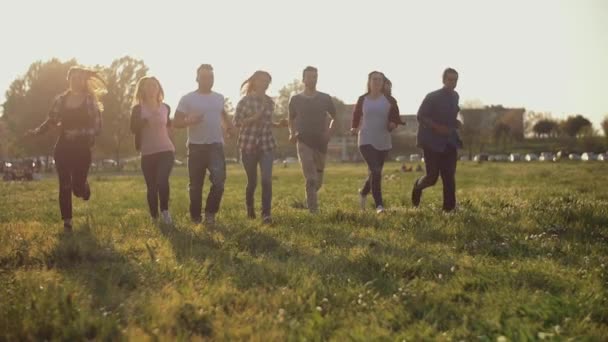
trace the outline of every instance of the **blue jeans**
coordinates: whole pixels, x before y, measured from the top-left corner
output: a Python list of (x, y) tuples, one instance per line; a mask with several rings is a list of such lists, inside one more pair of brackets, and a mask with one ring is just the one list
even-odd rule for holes
[(160, 201), (160, 210), (163, 211), (168, 210), (168, 206), (170, 193), (169, 179), (174, 163), (175, 158), (173, 151), (166, 151), (142, 156), (141, 161), (141, 166), (147, 187), (147, 199), (151, 216), (156, 217), (158, 216), (159, 206)]
[(205, 213), (214, 214), (218, 212), (221, 200), (223, 195), (226, 176), (226, 167), (223, 146), (220, 142), (212, 144), (188, 144), (188, 151), (189, 190), (190, 202), (190, 214), (192, 219), (197, 220), (201, 220), (202, 200), (202, 191), (207, 170), (211, 173), (209, 177), (211, 183), (211, 187), (206, 202)]
[(242, 162), (247, 175), (246, 200), (246, 205), (249, 213), (254, 213), (254, 196), (258, 181), (257, 177), (258, 163), (261, 171), (262, 199), (262, 216), (270, 216), (271, 212), (272, 190), (272, 179), (273, 157), (272, 151), (266, 152), (260, 150), (256, 151), (245, 151), (241, 151), (242, 157)]

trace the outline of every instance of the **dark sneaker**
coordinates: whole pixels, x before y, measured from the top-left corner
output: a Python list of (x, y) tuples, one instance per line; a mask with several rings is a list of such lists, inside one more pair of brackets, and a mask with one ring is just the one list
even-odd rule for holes
[(422, 190), (418, 188), (418, 180), (416, 180), (412, 189), (411, 198), (412, 203), (414, 207), (418, 207), (420, 203), (422, 194)]
[(456, 212), (458, 208), (456, 207), (458, 206), (443, 206), (443, 208), (442, 208), (445, 213), (452, 213)]
[(250, 219), (255, 219), (256, 217), (255, 211), (254, 208), (247, 208), (247, 217)]
[(84, 201), (88, 201), (89, 200), (91, 196), (91, 192), (90, 187), (88, 182), (85, 182), (83, 195), (82, 198)]
[(270, 215), (267, 215), (263, 217), (262, 222), (264, 224), (268, 224), (268, 225), (273, 223), (272, 219)]
[(64, 222), (64, 232), (70, 234), (68, 233), (72, 233), (73, 230), (72, 225), (71, 223)]
[(163, 211), (162, 210), (161, 215), (163, 224), (168, 225), (172, 225), (173, 223), (173, 221), (170, 214), (167, 210)]
[(209, 226), (207, 227), (212, 227), (214, 226), (216, 222), (215, 218), (215, 214), (210, 213), (206, 213), (205, 216), (204, 221), (204, 225)]

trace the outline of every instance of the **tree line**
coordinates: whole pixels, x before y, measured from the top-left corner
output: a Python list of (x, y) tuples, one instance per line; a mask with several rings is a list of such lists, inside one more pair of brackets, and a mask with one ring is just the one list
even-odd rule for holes
[[(37, 126), (44, 121), (54, 98), (68, 87), (66, 76), (69, 68), (79, 64), (75, 58), (65, 61), (53, 59), (46, 61), (35, 61), (23, 75), (14, 80), (6, 91), (0, 119), (0, 158), (51, 156), (57, 132), (33, 139), (23, 137), (26, 131)], [(101, 99), (104, 108), (102, 132), (96, 143), (95, 150), (96, 158), (111, 158), (117, 161), (136, 154), (129, 129), (129, 119), (134, 91), (138, 79), (148, 74), (149, 69), (143, 60), (125, 56), (113, 61), (109, 66), (97, 65), (91, 68), (100, 72), (107, 85), (107, 92)], [(276, 104), (275, 115), (280, 118), (287, 118), (289, 97), (294, 94), (303, 90), (303, 84), (298, 80), (294, 80), (282, 88), (274, 99)], [(295, 147), (288, 143), (288, 131), (284, 129), (275, 132), (279, 145), (277, 152), (278, 157), (295, 155)], [(176, 142), (176, 154), (183, 159), (186, 155), (186, 130), (174, 130), (173, 137)], [(235, 139), (226, 139), (226, 153), (228, 158), (239, 158)], [(226, 98), (225, 108), (228, 114), (233, 115), (236, 108), (231, 99)], [(338, 111), (343, 113), (344, 103), (339, 98), (333, 98)]]
[[(76, 59), (61, 61), (55, 58), (47, 61), (35, 61), (22, 76), (17, 78), (10, 85), (5, 94), (5, 101), (2, 105), (3, 114), (0, 118), (0, 157), (51, 156), (56, 135), (51, 134), (33, 139), (26, 139), (23, 135), (27, 130), (35, 127), (44, 121), (54, 97), (68, 87), (66, 76), (69, 68), (78, 64)], [(93, 67), (101, 73), (107, 84), (107, 92), (101, 99), (104, 107), (102, 132), (96, 143), (96, 158), (111, 158), (117, 161), (136, 154), (128, 124), (133, 95), (137, 80), (148, 74), (149, 69), (143, 60), (125, 56), (113, 61), (109, 66), (97, 65)], [(597, 132), (590, 121), (582, 115), (573, 115), (561, 120), (553, 119), (550, 114), (543, 113), (527, 112), (525, 123), (527, 133), (537, 138), (555, 138), (586, 139), (597, 136)], [(468, 129), (466, 123), (461, 130), (466, 144), (474, 145), (482, 151), (486, 145), (502, 145), (504, 150), (515, 138), (510, 135), (509, 126), (501, 122), (497, 122), (492, 130), (482, 134), (474, 129)], [(279, 118), (287, 118), (289, 98), (294, 94), (303, 90), (303, 84), (298, 80), (294, 80), (280, 89), (275, 99), (275, 115)], [(277, 157), (295, 156), (295, 146), (288, 143), (288, 131), (284, 129), (274, 131), (278, 142)], [(186, 134), (185, 130), (175, 130), (173, 134), (176, 142), (177, 156), (183, 158), (186, 154), (185, 148)], [(226, 153), (228, 158), (239, 158), (235, 139), (226, 139)], [(344, 102), (334, 96), (333, 100), (339, 115), (347, 115)], [(235, 109), (231, 99), (226, 98), (225, 108), (229, 115), (233, 115)], [(411, 141), (400, 141), (396, 138), (395, 149), (407, 148)], [(608, 139), (608, 116), (600, 125), (605, 135)], [(348, 127), (339, 127), (338, 134), (348, 134)], [(340, 123), (349, 122), (348, 118), (341, 118)], [(470, 103), (465, 103), (462, 107), (471, 107)]]

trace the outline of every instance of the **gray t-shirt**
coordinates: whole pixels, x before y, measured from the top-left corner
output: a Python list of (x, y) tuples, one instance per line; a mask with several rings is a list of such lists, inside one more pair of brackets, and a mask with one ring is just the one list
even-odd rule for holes
[(328, 113), (332, 118), (336, 118), (336, 110), (331, 97), (327, 94), (320, 92), (316, 92), (315, 96), (308, 96), (302, 93), (292, 96), (289, 103), (289, 115), (290, 119), (295, 120), (294, 128), (298, 135), (298, 141), (307, 145), (312, 148), (325, 153), (327, 150), (327, 142), (322, 138), (328, 129)]
[(385, 151), (392, 149), (391, 136), (387, 126), (389, 122), (388, 120), (390, 109), (390, 103), (384, 95), (372, 100), (369, 96), (365, 97), (362, 110), (363, 114), (358, 138), (359, 142), (359, 146), (368, 145), (372, 145), (376, 150)]
[(223, 143), (223, 132), (221, 124), (224, 107), (224, 98), (221, 94), (214, 92), (207, 94), (203, 94), (197, 91), (194, 91), (182, 97), (176, 110), (187, 115), (195, 115), (202, 116), (202, 121), (197, 124), (188, 127), (188, 144), (204, 144)]

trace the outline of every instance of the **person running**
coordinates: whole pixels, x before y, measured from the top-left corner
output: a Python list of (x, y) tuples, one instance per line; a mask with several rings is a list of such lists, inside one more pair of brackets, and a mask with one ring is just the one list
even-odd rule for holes
[(225, 104), (224, 96), (212, 90), (214, 82), (214, 74), (213, 67), (208, 64), (202, 64), (197, 70), (198, 89), (183, 96), (179, 102), (173, 123), (173, 128), (187, 128), (187, 134), (190, 209), (190, 215), (193, 222), (198, 224), (202, 222), (202, 191), (206, 172), (209, 171), (211, 186), (206, 202), (204, 222), (208, 225), (213, 225), (217, 214), (224, 191), (224, 187), (226, 176), (226, 165), (224, 153), (224, 141), (223, 128), (227, 131), (229, 136), (235, 130), (224, 108)]
[(150, 214), (153, 220), (157, 220), (159, 213), (159, 204), (163, 224), (171, 224), (172, 220), (169, 211), (169, 204), (170, 190), (169, 179), (175, 160), (175, 148), (169, 134), (171, 125), (170, 114), (170, 106), (164, 103), (164, 90), (156, 77), (143, 77), (137, 83), (130, 120), (130, 128), (135, 137), (135, 147), (141, 154), (141, 167), (147, 187), (147, 200)]
[(457, 161), (457, 150), (463, 146), (457, 131), (459, 124), (457, 117), (459, 110), (459, 95), (455, 90), (458, 80), (458, 71), (448, 67), (443, 73), (443, 87), (426, 95), (417, 113), (419, 125), (417, 136), (417, 146), (423, 149), (426, 174), (415, 181), (412, 191), (411, 199), (414, 206), (419, 207), (423, 190), (434, 185), (440, 175), (443, 183), (443, 210), (447, 212), (454, 210), (456, 205), (455, 188), (455, 176)]
[[(332, 98), (327, 94), (317, 91), (318, 70), (314, 67), (308, 66), (303, 71), (303, 82), (305, 87), (304, 91), (291, 97), (289, 104), (289, 122), (290, 142), (297, 144), (297, 151), (306, 183), (305, 188), (307, 207), (312, 214), (318, 213), (318, 192), (322, 186), (326, 159), (327, 148), (329, 141), (337, 128), (334, 124), (336, 116), (336, 110)], [(328, 115), (331, 117), (328, 126)]]
[(358, 135), (358, 143), (360, 152), (367, 164), (369, 172), (363, 187), (359, 192), (360, 196), (360, 205), (362, 210), (366, 210), (367, 196), (371, 191), (375, 203), (376, 213), (385, 213), (381, 189), (382, 170), (387, 156), (392, 147), (391, 132), (399, 125), (404, 125), (400, 118), (399, 108), (397, 102), (390, 94), (390, 90), (386, 85), (386, 77), (380, 72), (374, 71), (368, 74), (367, 92), (359, 98), (353, 112), (351, 132)]
[(87, 179), (92, 159), (92, 148), (95, 142), (95, 137), (99, 135), (102, 125), (102, 119), (101, 115), (102, 107), (99, 98), (106, 90), (106, 84), (96, 71), (80, 67), (71, 67), (67, 74), (69, 85), (68, 89), (56, 97), (52, 104), (47, 118), (40, 126), (27, 132), (29, 136), (36, 136), (46, 133), (51, 127), (59, 127), (59, 135), (54, 148), (54, 157), (59, 183), (59, 202), (61, 217), (64, 223), (64, 231), (68, 233), (72, 232), (72, 194), (87, 201), (91, 198), (91, 191)]
[(254, 206), (254, 196), (258, 181), (257, 176), (258, 164), (261, 172), (262, 198), (262, 217), (263, 223), (268, 224), (272, 222), (271, 215), (272, 187), (272, 174), (276, 142), (272, 133), (272, 127), (285, 126), (285, 122), (273, 122), (274, 102), (266, 93), (269, 85), (272, 80), (271, 75), (265, 71), (258, 70), (241, 85), (241, 91), (244, 95), (237, 105), (234, 120), (235, 126), (240, 129), (237, 141), (241, 154), (243, 166), (247, 175), (247, 183), (245, 199), (248, 217), (252, 219), (256, 218)]

